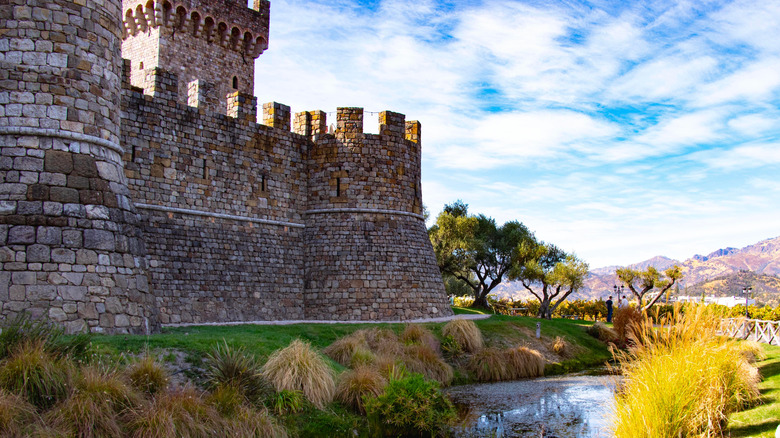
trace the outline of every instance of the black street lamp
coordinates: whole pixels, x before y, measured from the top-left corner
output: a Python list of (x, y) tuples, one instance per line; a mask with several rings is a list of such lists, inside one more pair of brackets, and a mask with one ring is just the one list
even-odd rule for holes
[(750, 318), (749, 317), (748, 308), (748, 300), (750, 296), (752, 289), (752, 287), (744, 287), (742, 291), (742, 292), (745, 296), (745, 305), (746, 319)]
[(623, 285), (617, 286), (618, 285), (613, 285), (614, 292), (617, 297), (618, 303), (618, 307), (623, 307), (621, 306), (626, 304), (627, 303), (622, 303), (622, 299), (624, 287)]

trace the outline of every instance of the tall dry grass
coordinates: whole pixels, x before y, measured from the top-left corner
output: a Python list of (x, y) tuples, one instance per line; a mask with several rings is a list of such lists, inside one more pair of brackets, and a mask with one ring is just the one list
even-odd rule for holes
[(440, 343), (432, 332), (425, 327), (419, 324), (407, 324), (398, 339), (405, 344), (419, 344), (424, 345), (437, 352), (440, 352)]
[(506, 356), (503, 351), (489, 346), (478, 351), (471, 356), (466, 366), (469, 371), (473, 374), (476, 380), (483, 382), (498, 381), (507, 380), (509, 375), (507, 368)]
[(699, 437), (720, 436), (729, 414), (757, 400), (759, 375), (756, 368), (747, 362), (736, 341), (718, 336), (719, 318), (703, 306), (688, 308), (684, 316), (678, 308), (668, 317), (659, 320), (661, 327), (654, 326), (649, 319), (644, 320), (628, 338), (632, 348), (627, 352), (615, 352), (626, 377), (616, 396), (613, 431), (616, 438), (639, 437), (672, 437), (676, 436)]
[(446, 337), (451, 336), (464, 351), (471, 353), (478, 351), (483, 347), (483, 340), (481, 332), (473, 321), (462, 319), (453, 319), (442, 328), (442, 335)]
[(543, 356), (538, 351), (522, 346), (511, 348), (504, 351), (504, 355), (506, 364), (506, 378), (511, 379), (530, 378), (543, 376), (546, 362)]
[(644, 320), (644, 315), (636, 306), (626, 306), (621, 308), (616, 309), (613, 320), (613, 328), (617, 336), (617, 340), (624, 346), (629, 336), (633, 336), (633, 332), (634, 328), (638, 328)]
[(360, 413), (365, 415), (365, 401), (367, 397), (375, 397), (382, 393), (388, 381), (376, 370), (369, 367), (362, 366), (354, 369), (346, 371), (341, 374), (336, 391), (336, 399)]
[(22, 436), (21, 432), (25, 425), (32, 423), (37, 419), (37, 409), (23, 398), (15, 394), (10, 393), (0, 388), (0, 436), (10, 436), (8, 437)]
[(145, 393), (152, 395), (165, 390), (169, 384), (170, 378), (169, 374), (164, 367), (157, 363), (153, 357), (147, 354), (139, 360), (132, 363), (126, 368), (125, 372), (131, 384), (136, 388)]
[(263, 367), (262, 374), (274, 387), (278, 391), (286, 390), (295, 391), (301, 391), (308, 400), (317, 407), (321, 409), (328, 403), (333, 400), (335, 389), (335, 383), (332, 370), (321, 356), (306, 342), (296, 339), (287, 347), (273, 353)]
[(443, 386), (449, 385), (453, 379), (454, 375), (453, 368), (443, 360), (441, 356), (427, 345), (423, 344), (413, 344), (407, 346), (401, 359), (408, 371), (421, 374), (427, 378), (437, 381)]
[(68, 395), (73, 369), (73, 365), (64, 359), (59, 359), (45, 349), (44, 343), (40, 341), (31, 341), (15, 345), (9, 356), (0, 363), (0, 387), (8, 391), (22, 396), (30, 403), (41, 409), (47, 409)]
[(133, 438), (204, 438), (224, 435), (221, 418), (216, 409), (206, 402), (196, 390), (190, 387), (169, 390), (158, 395), (150, 402), (142, 404), (130, 410), (127, 416), (127, 426)]

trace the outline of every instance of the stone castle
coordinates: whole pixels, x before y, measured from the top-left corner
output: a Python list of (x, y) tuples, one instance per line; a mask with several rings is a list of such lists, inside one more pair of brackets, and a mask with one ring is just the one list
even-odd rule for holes
[(166, 324), (243, 322), (262, 320), (405, 320), (451, 315), (423, 218), (420, 187), (421, 125), (389, 110), (379, 114), (379, 135), (363, 133), (363, 109), (339, 108), (329, 130), (325, 111), (291, 112), (288, 106), (276, 103), (263, 104), (261, 123), (257, 123), (257, 101), (253, 95), (255, 59), (268, 47), (269, 2), (256, 0), (250, 9), (244, 0), (6, 0), (0, 4), (0, 261), (0, 316), (9, 317), (23, 311), (59, 322), (70, 332), (149, 333)]

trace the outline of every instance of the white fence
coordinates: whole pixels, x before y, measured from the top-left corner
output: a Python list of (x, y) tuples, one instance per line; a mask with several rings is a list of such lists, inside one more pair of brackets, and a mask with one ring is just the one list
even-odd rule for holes
[(769, 321), (739, 318), (724, 318), (721, 323), (721, 330), (724, 335), (731, 337), (756, 341), (773, 345), (780, 345), (780, 322), (776, 321)]

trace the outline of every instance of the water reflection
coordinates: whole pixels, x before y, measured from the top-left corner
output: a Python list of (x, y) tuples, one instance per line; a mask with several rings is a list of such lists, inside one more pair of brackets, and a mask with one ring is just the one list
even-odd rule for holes
[(461, 425), (455, 432), (456, 437), (560, 437), (610, 437), (608, 415), (613, 405), (614, 377), (604, 376), (568, 376), (520, 381), (470, 385), (452, 388), (447, 392), (458, 407), (461, 415)]

